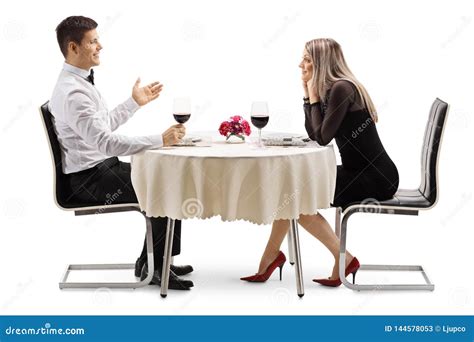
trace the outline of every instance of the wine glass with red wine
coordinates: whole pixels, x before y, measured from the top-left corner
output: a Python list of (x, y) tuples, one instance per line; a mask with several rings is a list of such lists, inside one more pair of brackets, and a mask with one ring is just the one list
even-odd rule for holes
[(191, 115), (191, 101), (189, 97), (182, 97), (180, 98), (175, 98), (173, 101), (173, 114), (174, 118), (179, 124), (183, 124), (189, 120)]
[(258, 146), (263, 149), (263, 145), (261, 139), (261, 131), (267, 124), (269, 120), (269, 114), (267, 102), (261, 101), (257, 101), (252, 103), (251, 112), (251, 121), (254, 126), (259, 129), (259, 135)]

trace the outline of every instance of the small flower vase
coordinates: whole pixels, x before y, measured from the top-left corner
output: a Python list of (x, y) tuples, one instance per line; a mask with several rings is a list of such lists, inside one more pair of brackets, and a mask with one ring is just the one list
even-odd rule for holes
[(245, 141), (245, 135), (241, 134), (243, 135), (230, 134), (226, 139), (226, 143), (233, 144), (244, 143)]

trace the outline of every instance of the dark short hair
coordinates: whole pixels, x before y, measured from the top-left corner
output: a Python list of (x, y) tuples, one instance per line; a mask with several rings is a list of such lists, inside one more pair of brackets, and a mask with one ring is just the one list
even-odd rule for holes
[(56, 31), (58, 43), (61, 51), (65, 58), (67, 57), (68, 47), (69, 42), (74, 42), (80, 44), (86, 32), (90, 30), (95, 29), (98, 25), (93, 19), (82, 16), (70, 16), (65, 19), (57, 26)]

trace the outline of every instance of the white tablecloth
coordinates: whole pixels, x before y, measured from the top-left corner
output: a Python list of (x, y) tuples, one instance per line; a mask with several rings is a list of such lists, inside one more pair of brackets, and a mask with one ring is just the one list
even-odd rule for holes
[(238, 144), (227, 144), (224, 137), (215, 139), (208, 147), (175, 147), (150, 150), (132, 156), (132, 182), (141, 208), (147, 216), (160, 217), (168, 216), (173, 219), (200, 218), (208, 218), (219, 215), (225, 221), (244, 219), (257, 224), (269, 224), (276, 219), (296, 219), (301, 214), (315, 214), (320, 209), (329, 207), (334, 195), (336, 174), (336, 160), (332, 146), (320, 147), (312, 143), (305, 147), (270, 147), (260, 150), (250, 143)]

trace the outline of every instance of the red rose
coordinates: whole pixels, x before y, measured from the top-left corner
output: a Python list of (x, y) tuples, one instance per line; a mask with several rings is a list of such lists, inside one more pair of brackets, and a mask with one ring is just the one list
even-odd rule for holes
[(250, 135), (251, 133), (251, 129), (249, 123), (245, 120), (244, 119), (242, 124), (244, 131), (245, 135)]
[(222, 122), (219, 128), (219, 132), (221, 135), (226, 136), (229, 134), (231, 127), (230, 128), (230, 123), (227, 121), (223, 121), (225, 122)]

